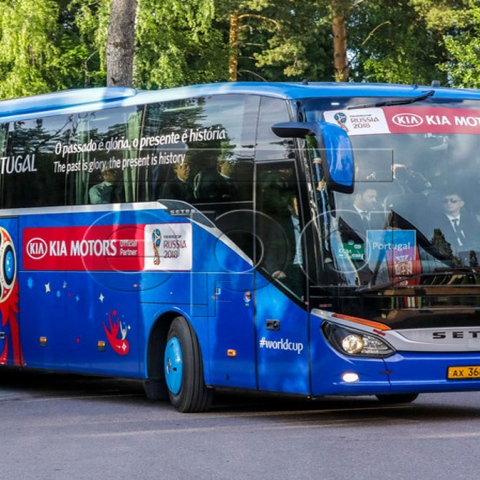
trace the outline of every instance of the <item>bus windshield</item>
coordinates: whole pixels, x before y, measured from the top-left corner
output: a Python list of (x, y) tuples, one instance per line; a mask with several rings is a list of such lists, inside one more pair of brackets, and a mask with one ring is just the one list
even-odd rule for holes
[[(480, 168), (478, 128), (480, 124), (480, 105), (456, 106), (428, 101), (412, 105), (377, 108), (328, 108), (313, 101), (308, 105), (307, 117), (309, 121), (322, 119), (340, 126), (349, 133), (355, 157), (355, 192), (350, 195), (336, 192), (329, 195), (318, 195), (319, 215), (328, 216), (328, 221), (323, 220), (325, 240), (324, 244), (325, 258), (335, 266), (327, 280), (330, 284), (377, 288), (383, 286), (429, 285), (444, 284), (446, 275), (453, 281), (452, 271), (469, 273), (462, 276), (462, 283), (478, 283), (480, 255)], [(313, 178), (315, 184), (321, 184), (321, 178)], [(313, 169), (313, 175), (320, 175), (318, 170)]]

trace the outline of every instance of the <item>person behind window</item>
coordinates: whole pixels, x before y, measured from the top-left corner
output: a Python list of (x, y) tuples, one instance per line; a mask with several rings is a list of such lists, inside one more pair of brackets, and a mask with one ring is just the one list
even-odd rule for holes
[(349, 260), (356, 271), (358, 276), (358, 285), (364, 285), (371, 281), (372, 277), (372, 272), (366, 260), (367, 250), (367, 236), (369, 230), (374, 230), (383, 229), (385, 224), (383, 214), (377, 216), (373, 215), (374, 210), (378, 214), (377, 190), (367, 184), (358, 183), (355, 189), (355, 193), (353, 202), (348, 210), (340, 210), (339, 215), (338, 226), (341, 237), (342, 247), (347, 253)]
[(102, 171), (101, 174), (102, 182), (93, 186), (89, 190), (89, 200), (91, 204), (97, 204), (118, 203), (122, 201), (122, 190), (119, 184), (120, 175), (117, 169), (108, 168)]
[(194, 194), (196, 199), (201, 202), (220, 202), (236, 200), (235, 193), (238, 189), (233, 190), (231, 186), (232, 180), (225, 175), (222, 175), (219, 170), (218, 159), (223, 157), (219, 150), (211, 149), (206, 149), (198, 153), (196, 158), (201, 167), (194, 179)]
[(480, 237), (480, 226), (476, 218), (464, 209), (465, 203), (461, 195), (454, 191), (443, 194), (442, 201), (442, 213), (434, 218), (433, 225), (434, 230), (439, 230), (443, 235), (446, 241), (449, 243), (453, 253), (472, 249), (474, 247), (478, 248)]
[(297, 295), (302, 296), (304, 291), (305, 281), (305, 275), (303, 269), (303, 257), (301, 241), (301, 227), (299, 217), (298, 197), (294, 194), (289, 194), (287, 201), (287, 206), (289, 214), (283, 224), (285, 237), (287, 241), (288, 251), (286, 258), (285, 270), (277, 270), (273, 272), (272, 276), (279, 280), (283, 280)]
[[(405, 194), (412, 193), (427, 193), (432, 189), (432, 184), (420, 173), (409, 168), (404, 164), (394, 164), (392, 168), (393, 170), (394, 182), (393, 186), (397, 191), (399, 193)], [(396, 192), (391, 190), (389, 194), (396, 193)]]
[(239, 199), (239, 189), (236, 181), (234, 180), (238, 162), (236, 159), (222, 155), (218, 161), (218, 167), (220, 174), (229, 188), (230, 194), (230, 201), (235, 201)]
[(373, 225), (374, 221), (371, 215), (372, 211), (376, 210), (378, 206), (377, 198), (378, 198), (376, 189), (370, 186), (359, 184), (357, 185), (353, 203), (350, 209), (341, 213), (341, 218), (348, 227), (353, 230), (363, 238), (367, 230), (380, 227), (376, 225)]
[(187, 153), (182, 162), (180, 162), (174, 165), (173, 170), (175, 174), (175, 178), (163, 185), (163, 188), (157, 196), (159, 198), (182, 200), (190, 203), (194, 198), (194, 189), (192, 179), (191, 154)]
[(298, 197), (289, 187), (282, 171), (275, 171), (265, 177), (259, 192), (259, 204), (260, 212), (257, 218), (257, 234), (261, 240), (262, 250), (262, 265), (273, 278), (280, 281), (301, 299), (304, 295), (305, 285), (305, 275), (303, 267), (303, 254), (301, 246), (301, 228), (299, 216)]

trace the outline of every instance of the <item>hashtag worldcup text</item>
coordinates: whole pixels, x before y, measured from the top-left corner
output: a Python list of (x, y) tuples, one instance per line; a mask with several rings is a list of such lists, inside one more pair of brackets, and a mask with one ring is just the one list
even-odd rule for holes
[(288, 339), (272, 340), (268, 340), (264, 337), (262, 337), (259, 343), (261, 349), (262, 348), (277, 350), (282, 350), (293, 351), (297, 352), (297, 355), (301, 353), (304, 347), (303, 343), (297, 342), (292, 342)]

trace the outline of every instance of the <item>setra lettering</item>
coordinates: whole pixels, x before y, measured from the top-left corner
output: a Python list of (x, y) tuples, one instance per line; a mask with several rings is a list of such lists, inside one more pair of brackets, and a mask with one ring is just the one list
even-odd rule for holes
[(432, 332), (432, 340), (440, 340), (449, 338), (454, 339), (475, 339), (480, 338), (480, 331), (470, 331), (472, 330), (464, 331), (457, 330), (449, 332), (444, 331), (440, 331)]

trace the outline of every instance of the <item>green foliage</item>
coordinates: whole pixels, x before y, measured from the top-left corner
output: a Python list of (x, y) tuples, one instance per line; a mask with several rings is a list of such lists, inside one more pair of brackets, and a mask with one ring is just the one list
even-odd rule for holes
[(5, 98), (24, 95), (34, 92), (42, 92), (47, 90), (50, 82), (55, 75), (56, 68), (55, 61), (59, 53), (58, 46), (51, 39), (55, 34), (56, 20), (59, 15), (58, 4), (50, 0), (40, 0), (34, 2), (30, 0), (0, 1), (0, 69), (3, 80), (0, 84), (0, 96)]
[(426, 24), (429, 29), (445, 33), (452, 29), (461, 29), (471, 24), (472, 9), (478, 8), (478, 0), (410, 0), (410, 4), (412, 5), (419, 16), (425, 20)]
[(0, 0), (0, 70), (2, 81), (0, 81), (0, 98), (9, 98), (41, 93), (69, 88), (88, 86), (93, 84), (85, 69), (86, 61), (93, 52), (88, 42), (84, 41), (76, 23), (76, 18), (72, 13), (72, 5), (80, 1), (60, 0)]
[(445, 58), (438, 62), (438, 67), (448, 78), (451, 85), (457, 87), (480, 88), (480, 0), (411, 0), (417, 11), (425, 20), (429, 28), (442, 34), (441, 42), (445, 47), (447, 54)]
[(446, 84), (446, 75), (440, 71), (437, 64), (445, 60), (447, 53), (445, 48), (442, 44), (442, 37), (439, 32), (428, 28), (426, 20), (419, 15), (409, 0), (371, 0), (359, 4), (352, 12), (350, 20), (349, 37), (349, 43), (352, 47), (352, 79), (359, 81), (416, 84), (429, 84), (434, 80), (440, 80), (442, 84)]
[[(301, 81), (304, 77), (311, 81), (333, 80), (332, 0), (138, 0), (136, 23), (134, 81), (137, 88), (161, 88), (229, 80), (229, 48), (230, 17), (235, 12), (239, 17), (238, 80)], [(480, 87), (480, 0), (337, 0), (346, 14), (350, 79), (356, 81), (429, 84), (433, 79), (456, 86)], [(0, 98), (9, 98), (70, 88), (106, 85), (105, 53), (111, 0), (0, 0)]]
[(210, 82), (227, 79), (228, 71), (228, 50), (223, 31), (214, 27), (214, 0), (169, 0), (165, 1), (151, 0), (140, 0), (137, 15), (137, 45), (135, 61), (135, 81), (137, 86), (147, 88), (163, 88), (198, 83)]
[(108, 26), (110, 11), (110, 0), (69, 0), (68, 10), (71, 15), (69, 23), (71, 30), (78, 30), (77, 40), (77, 44), (82, 49), (78, 58), (81, 62), (82, 68), (84, 86), (104, 86), (106, 82), (106, 49)]
[(439, 67), (448, 74), (451, 81), (456, 87), (475, 88), (480, 88), (480, 7), (471, 11), (470, 21), (473, 25), (460, 34), (456, 35), (449, 34), (445, 36), (445, 42), (446, 46), (451, 58)]
[(217, 19), (226, 31), (228, 31), (230, 14), (236, 12), (240, 17), (238, 63), (238, 80), (267, 80), (271, 81), (300, 80), (307, 77), (311, 80), (333, 79), (331, 30), (326, 7), (328, 2), (315, 0), (301, 2), (289, 0), (240, 0), (234, 1), (216, 0)]

